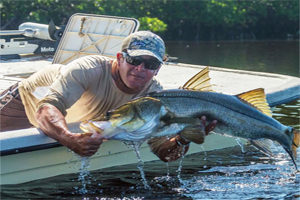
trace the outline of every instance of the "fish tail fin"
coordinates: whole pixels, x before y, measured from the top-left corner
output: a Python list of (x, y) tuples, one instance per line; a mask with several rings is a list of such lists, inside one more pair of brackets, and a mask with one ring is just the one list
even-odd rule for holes
[(293, 137), (292, 150), (294, 157), (297, 158), (297, 149), (300, 145), (300, 133), (299, 131), (294, 129), (293, 132)]

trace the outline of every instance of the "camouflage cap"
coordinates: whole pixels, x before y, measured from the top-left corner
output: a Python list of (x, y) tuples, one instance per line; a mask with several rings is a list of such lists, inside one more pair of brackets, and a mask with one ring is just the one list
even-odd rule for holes
[(127, 53), (131, 56), (138, 56), (147, 55), (152, 56), (156, 58), (161, 62), (163, 62), (165, 51), (165, 45), (162, 39), (157, 35), (149, 31), (139, 31), (134, 33), (133, 33), (126, 37), (123, 42), (121, 51), (122, 50), (127, 49)]

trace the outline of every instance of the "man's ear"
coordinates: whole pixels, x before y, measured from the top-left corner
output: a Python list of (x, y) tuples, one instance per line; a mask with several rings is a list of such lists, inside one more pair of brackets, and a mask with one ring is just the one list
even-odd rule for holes
[(117, 60), (119, 65), (121, 61), (122, 63), (124, 58), (122, 53), (120, 52), (118, 52), (116, 56), (117, 56)]

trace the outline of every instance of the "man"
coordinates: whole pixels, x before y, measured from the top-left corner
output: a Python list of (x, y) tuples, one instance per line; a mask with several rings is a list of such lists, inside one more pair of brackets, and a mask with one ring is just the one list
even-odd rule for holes
[[(141, 31), (129, 35), (123, 42), (121, 52), (117, 53), (116, 59), (112, 59), (98, 55), (82, 57), (72, 62), (65, 66), (61, 65), (53, 65), (36, 73), (16, 86), (9, 89), (4, 96), (8, 97), (6, 101), (2, 103), (1, 114), (1, 130), (10, 130), (14, 128), (26, 128), (32, 125), (38, 127), (47, 135), (82, 156), (91, 156), (96, 153), (102, 142), (99, 134), (92, 135), (92, 133), (73, 133), (67, 128), (67, 123), (76, 122), (97, 118), (102, 114), (123, 104), (138, 96), (142, 96), (149, 92), (163, 89), (154, 77), (158, 72), (164, 60), (165, 46), (163, 41), (159, 36), (147, 31)], [(179, 135), (170, 139), (164, 138), (154, 139), (149, 142), (151, 149), (158, 157), (164, 161), (170, 161), (178, 159), (182, 154), (184, 146), (190, 142)], [(205, 132), (208, 133), (216, 124), (212, 123), (206, 127), (206, 131), (199, 130), (197, 135), (203, 143)], [(44, 89), (48, 91), (46, 95), (42, 95)], [(206, 125), (204, 119), (203, 124), (202, 128)], [(18, 106), (17, 110), (13, 109)], [(185, 152), (189, 148), (185, 148)]]

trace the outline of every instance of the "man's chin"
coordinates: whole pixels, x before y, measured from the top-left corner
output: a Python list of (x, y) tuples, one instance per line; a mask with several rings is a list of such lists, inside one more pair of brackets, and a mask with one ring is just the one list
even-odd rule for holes
[(145, 87), (139, 86), (133, 86), (129, 88), (133, 89), (132, 90), (136, 91), (140, 91)]
[(133, 90), (139, 91), (143, 89), (145, 85), (145, 83), (143, 82), (136, 82), (132, 84), (130, 84), (129, 88)]
[(143, 87), (147, 84), (146, 83), (144, 78), (134, 78), (129, 81), (129, 85), (134, 88), (139, 87)]

